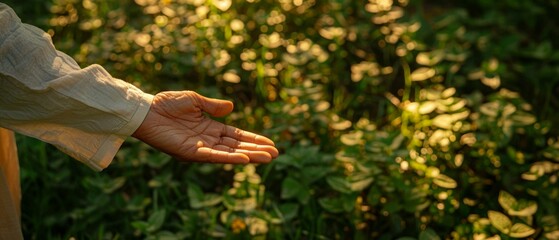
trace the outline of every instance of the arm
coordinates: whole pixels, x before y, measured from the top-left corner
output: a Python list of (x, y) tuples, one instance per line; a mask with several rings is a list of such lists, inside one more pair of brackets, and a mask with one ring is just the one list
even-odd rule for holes
[[(222, 116), (232, 111), (232, 102), (206, 98), (192, 92), (173, 92), (161, 93), (155, 96), (144, 93), (132, 85), (114, 78), (98, 65), (93, 65), (82, 69), (72, 58), (54, 48), (49, 35), (34, 27), (22, 23), (13, 11), (5, 5), (0, 3), (0, 90), (0, 126), (49, 142), (74, 158), (98, 170), (107, 167), (125, 139), (132, 134), (137, 138), (181, 160), (191, 161), (242, 163), (251, 162), (267, 162), (277, 155), (277, 151), (269, 139), (216, 122), (204, 116), (203, 111), (215, 116)], [(216, 111), (212, 106), (222, 109)]]

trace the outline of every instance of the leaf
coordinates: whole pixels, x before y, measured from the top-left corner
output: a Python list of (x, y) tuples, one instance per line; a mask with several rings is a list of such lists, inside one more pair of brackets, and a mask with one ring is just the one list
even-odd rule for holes
[(441, 239), (436, 233), (433, 229), (429, 228), (427, 228), (427, 229), (421, 232), (419, 236), (419, 240), (439, 240)]
[(331, 176), (333, 177), (329, 177), (326, 179), (329, 185), (335, 190), (342, 193), (350, 193), (351, 191), (351, 186), (347, 180), (341, 177), (335, 176)]
[(311, 184), (316, 181), (323, 178), (332, 171), (330, 167), (326, 166), (307, 166), (305, 169), (305, 175), (303, 176), (306, 183)]
[(398, 134), (392, 141), (389, 147), (391, 148), (389, 149), (395, 150), (399, 148), (405, 139), (405, 136), (401, 134)]
[(537, 211), (538, 207), (537, 203), (533, 201), (521, 200), (517, 200), (510, 194), (502, 190), (499, 194), (498, 200), (500, 204), (507, 213), (512, 216), (518, 216), (522, 217), (531, 216)]
[(428, 66), (432, 66), (436, 64), (442, 60), (444, 56), (444, 54), (442, 50), (434, 50), (436, 51), (428, 52), (422, 52), (418, 54), (416, 58), (416, 62), (419, 64)]
[(103, 188), (103, 192), (106, 193), (111, 193), (117, 190), (122, 187), (125, 183), (126, 181), (126, 177), (117, 177), (106, 183)]
[(433, 101), (428, 101), (424, 102), (419, 106), (418, 113), (423, 115), (428, 114), (434, 111), (437, 107), (437, 103)]
[(537, 120), (535, 116), (531, 114), (523, 112), (516, 112), (511, 118), (514, 123), (515, 126), (527, 126), (535, 123)]
[(357, 195), (355, 194), (345, 194), (341, 196), (342, 204), (342, 208), (343, 208), (345, 212), (351, 212), (355, 207)]
[(301, 183), (297, 181), (291, 177), (288, 177), (283, 180), (282, 185), (281, 198), (283, 199), (287, 199), (292, 198), (298, 195), (302, 190)]
[(508, 212), (513, 210), (513, 209), (517, 204), (517, 200), (512, 195), (505, 191), (500, 191), (498, 198), (498, 201), (503, 208), (504, 210)]
[(423, 81), (435, 76), (436, 72), (433, 68), (423, 67), (422, 67), (413, 71), (410, 75), (411, 80), (414, 81)]
[(226, 11), (231, 7), (232, 3), (232, 1), (230, 0), (213, 0), (212, 2), (214, 6), (218, 9), (222, 11)]
[(167, 231), (160, 231), (162, 232), (158, 232), (155, 236), (149, 236), (146, 240), (156, 239), (154, 240), (178, 240), (183, 238), (180, 238), (176, 235), (171, 232)]
[(149, 226), (149, 224), (147, 222), (143, 221), (133, 221), (131, 224), (133, 228), (140, 230), (142, 232), (146, 232)]
[(204, 195), (203, 191), (202, 190), (198, 185), (191, 183), (190, 185), (189, 183), (187, 190), (187, 194), (189, 198), (190, 202), (190, 206), (193, 208), (198, 205), (199, 202), (203, 201)]
[(297, 169), (301, 169), (303, 166), (302, 162), (300, 161), (298, 161), (298, 159), (290, 154), (283, 154), (279, 156), (278, 157), (278, 158), (274, 160), (273, 164), (274, 163), (276, 167), (276, 169), (280, 170), (284, 168), (289, 166), (293, 167)]
[(454, 120), (451, 115), (447, 114), (440, 114), (442, 115), (437, 115), (436, 117), (432, 119), (432, 125), (443, 129), (451, 129), (453, 124)]
[(451, 129), (453, 125), (456, 121), (458, 121), (462, 120), (466, 118), (470, 115), (470, 111), (466, 110), (461, 112), (450, 114), (443, 114), (439, 115), (432, 119), (432, 124), (437, 127), (445, 129)]
[(298, 193), (297, 198), (297, 199), (302, 205), (306, 205), (308, 202), (310, 198), (311, 194), (310, 195), (310, 190), (308, 188), (304, 188)]
[(279, 210), (282, 216), (281, 216), (283, 221), (285, 222), (296, 217), (298, 215), (299, 205), (294, 203), (284, 203), (286, 204), (282, 204), (279, 206)]
[(525, 217), (534, 215), (537, 211), (538, 207), (538, 204), (534, 201), (523, 200), (519, 200), (517, 204), (514, 209), (508, 212), (508, 214), (512, 216), (516, 216)]
[(339, 213), (343, 212), (342, 203), (340, 198), (322, 198), (318, 200), (320, 205), (327, 211), (331, 212), (332, 213)]
[(457, 182), (453, 179), (443, 174), (439, 174), (433, 179), (433, 183), (441, 187), (446, 188), (452, 189), (457, 187)]
[(373, 181), (373, 177), (367, 177), (369, 178), (362, 179), (351, 183), (350, 188), (352, 191), (359, 192), (370, 186), (370, 185)]
[(166, 213), (165, 209), (161, 209), (156, 211), (149, 217), (148, 222), (149, 225), (147, 229), (145, 229), (149, 232), (153, 232), (159, 229), (163, 224), (165, 219)]
[(535, 233), (535, 229), (525, 224), (521, 223), (516, 223), (511, 227), (509, 236), (516, 238), (525, 238)]
[(489, 212), (488, 210), (488, 217), (490, 221), (491, 224), (497, 229), (505, 234), (509, 234), (511, 229), (512, 223), (510, 219), (505, 215), (499, 212), (490, 210)]
[(496, 117), (498, 113), (502, 107), (499, 102), (493, 101), (494, 102), (489, 102), (482, 105), (481, 105), (479, 109), (481, 113), (491, 117)]
[(363, 141), (363, 132), (361, 131), (355, 131), (355, 132), (344, 134), (340, 137), (340, 141), (344, 144), (348, 146), (351, 146), (361, 144)]
[(490, 77), (485, 76), (481, 78), (481, 82), (485, 85), (493, 89), (497, 89), (501, 84), (501, 80), (499, 76), (497, 75), (498, 76)]

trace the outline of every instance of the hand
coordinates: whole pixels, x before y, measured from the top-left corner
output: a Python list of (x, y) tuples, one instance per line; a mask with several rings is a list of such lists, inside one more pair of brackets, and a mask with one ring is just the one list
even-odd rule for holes
[(191, 91), (161, 92), (155, 96), (149, 111), (144, 121), (132, 136), (182, 161), (241, 164), (252, 163), (267, 163), (278, 156), (278, 151), (274, 146), (274, 142), (266, 137), (249, 132), (218, 122), (207, 117), (204, 113), (217, 117), (225, 116), (233, 110), (233, 103), (229, 101), (208, 98)]

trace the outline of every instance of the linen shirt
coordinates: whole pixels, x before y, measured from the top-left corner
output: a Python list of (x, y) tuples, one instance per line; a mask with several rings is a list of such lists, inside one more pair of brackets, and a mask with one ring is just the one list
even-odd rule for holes
[(7, 128), (19, 133), (40, 139), (53, 145), (72, 157), (99, 171), (108, 166), (125, 139), (139, 127), (149, 110), (153, 96), (142, 91), (129, 83), (112, 77), (105, 69), (97, 64), (82, 68), (69, 56), (55, 49), (49, 34), (31, 25), (23, 24), (14, 11), (5, 4), (0, 3), (0, 127)]

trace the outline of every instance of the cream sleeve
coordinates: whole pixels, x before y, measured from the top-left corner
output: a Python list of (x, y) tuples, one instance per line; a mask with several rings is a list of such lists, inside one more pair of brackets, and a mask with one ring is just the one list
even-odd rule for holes
[(54, 145), (62, 151), (96, 170), (102, 170), (108, 166), (125, 139), (139, 127), (149, 110), (153, 96), (145, 93), (132, 85), (121, 80), (113, 78), (105, 69), (98, 65), (92, 65), (82, 69), (72, 58), (54, 48), (49, 35), (37, 28), (22, 23), (13, 10), (0, 2), (0, 126), (36, 138)]

